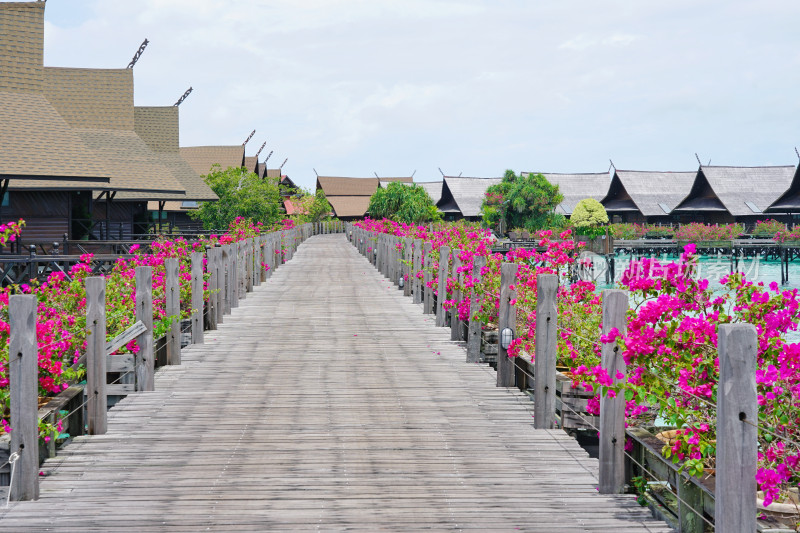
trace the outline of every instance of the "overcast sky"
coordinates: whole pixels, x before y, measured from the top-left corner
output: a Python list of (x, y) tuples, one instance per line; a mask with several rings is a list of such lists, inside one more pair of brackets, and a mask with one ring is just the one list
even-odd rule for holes
[(636, 0), (160, 0), (48, 0), (46, 9), (45, 62), (47, 66), (124, 68), (145, 36), (152, 42), (135, 69), (136, 105), (172, 105), (189, 85), (195, 91), (181, 107), (181, 145), (240, 144), (254, 128), (258, 132), (247, 148), (251, 156), (265, 140), (271, 168), (289, 158), (284, 170), (301, 186), (313, 187), (315, 169), (322, 175), (357, 176), (407, 176), (416, 170), (415, 181), (440, 180), (439, 167), (447, 174), (486, 177), (503, 175), (503, 170), (561, 172), (604, 172), (611, 158), (620, 169), (663, 170), (696, 170), (695, 151), (704, 162), (723, 165), (797, 164), (793, 146), (800, 144), (800, 3), (795, 0), (644, 1)]

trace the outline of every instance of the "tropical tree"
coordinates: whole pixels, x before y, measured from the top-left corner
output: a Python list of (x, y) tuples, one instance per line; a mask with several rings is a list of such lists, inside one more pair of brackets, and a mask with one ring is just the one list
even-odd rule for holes
[(397, 182), (391, 182), (384, 188), (380, 188), (371, 196), (368, 211), (370, 218), (379, 219), (387, 218), (398, 222), (409, 223), (419, 223), (440, 221), (442, 216), (425, 189), (419, 185)]
[(495, 227), (501, 224), (505, 228), (523, 228), (533, 231), (540, 229), (563, 225), (564, 217), (554, 212), (556, 206), (563, 201), (563, 196), (559, 191), (558, 186), (552, 184), (541, 174), (530, 174), (519, 176), (512, 170), (507, 170), (501, 182), (488, 188), (484, 197), (481, 210), (484, 222), (491, 227)]
[(206, 229), (217, 229), (226, 228), (239, 217), (269, 225), (283, 219), (282, 202), (277, 178), (261, 178), (256, 174), (243, 168), (230, 167), (223, 171), (219, 165), (215, 165), (204, 179), (209, 186), (219, 197), (218, 201), (202, 203), (198, 210), (190, 213), (193, 218), (201, 221)]
[(319, 222), (325, 218), (330, 216), (333, 210), (325, 195), (323, 189), (318, 189), (315, 194), (301, 190), (297, 191), (297, 196), (290, 199), (295, 206), (295, 213), (293, 217), (298, 223), (314, 223)]
[(578, 202), (571, 215), (570, 219), (576, 228), (595, 227), (608, 223), (609, 219), (606, 211), (603, 205), (598, 201), (592, 198), (586, 198)]

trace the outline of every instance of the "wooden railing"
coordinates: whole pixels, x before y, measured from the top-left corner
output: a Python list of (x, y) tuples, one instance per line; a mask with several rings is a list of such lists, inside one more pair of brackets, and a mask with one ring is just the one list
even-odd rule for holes
[[(38, 420), (43, 419), (54, 423), (60, 418), (71, 437), (106, 433), (108, 406), (124, 395), (154, 390), (157, 364), (156, 341), (153, 334), (152, 266), (136, 267), (135, 324), (111, 340), (106, 340), (106, 279), (99, 275), (86, 278), (87, 348), (76, 364), (85, 364), (87, 373), (86, 385), (75, 384), (39, 408), (37, 402), (38, 378), (36, 327), (38, 302), (35, 295), (12, 295), (9, 302), (10, 343), (9, 348), (9, 400), (11, 433), (0, 438), (0, 461), (6, 462), (0, 469), (0, 485), (6, 484), (12, 500), (38, 499), (38, 474), (41, 461), (57, 453), (56, 439), (44, 444), (39, 439)], [(275, 269), (292, 259), (300, 244), (313, 235), (345, 232), (345, 223), (332, 221), (309, 224), (195, 252), (191, 258), (191, 344), (203, 344), (204, 329), (215, 330), (247, 294), (270, 278)], [(166, 316), (180, 317), (179, 259), (166, 259), (165, 264)], [(168, 366), (181, 364), (181, 323), (174, 319), (164, 341), (166, 354), (163, 358)], [(136, 354), (114, 354), (119, 348), (135, 339), (140, 349)], [(208, 275), (209, 298), (204, 299), (204, 275)]]
[[(720, 380), (717, 402), (717, 446), (715, 487), (710, 488), (668, 461), (662, 461), (665, 467), (655, 469), (669, 474), (677, 486), (673, 494), (679, 503), (675, 526), (682, 532), (701, 533), (709, 526), (720, 532), (753, 533), (756, 529), (756, 484), (758, 407), (755, 394), (756, 330), (751, 324), (728, 324), (719, 327)], [(556, 361), (557, 357), (558, 315), (556, 300), (558, 280), (555, 274), (538, 274), (537, 279), (537, 304), (536, 351), (533, 364), (508, 355), (502, 331), (516, 331), (515, 291), (510, 288), (516, 283), (517, 264), (503, 262), (501, 269), (499, 324), (500, 339), (497, 358), (497, 386), (531, 390), (534, 403), (534, 427), (544, 429), (562, 427), (565, 416), (577, 417), (599, 434), (599, 492), (607, 494), (622, 493), (634, 472), (654, 476), (642, 454), (646, 453), (638, 431), (625, 431), (625, 395), (601, 396), (599, 420), (575, 411), (558, 394)], [(467, 328), (459, 321), (457, 308), (447, 312), (441, 307), (443, 298), (435, 298), (427, 284), (431, 279), (434, 253), (439, 257), (438, 287), (446, 286), (448, 261), (455, 265), (450, 277), (457, 278), (458, 250), (452, 251), (446, 246), (433, 251), (429, 242), (367, 231), (348, 223), (346, 231), (349, 241), (385, 276), (423, 307), (423, 313), (436, 315), (436, 326), (446, 327), (448, 315), (453, 340), (467, 340), (466, 363), (477, 363), (480, 353), (481, 322), (470, 318)], [(603, 334), (615, 327), (621, 332), (627, 331), (628, 295), (624, 290), (603, 290)], [(621, 350), (613, 343), (601, 344), (599, 338), (595, 342), (601, 346), (601, 364), (616, 382), (625, 381), (626, 367)], [(635, 456), (625, 451), (626, 436), (639, 440), (639, 450)], [(472, 276), (478, 279), (486, 258), (477, 257)], [(468, 296), (475, 307), (481, 295), (474, 292)], [(648, 451), (660, 459), (660, 449)]]

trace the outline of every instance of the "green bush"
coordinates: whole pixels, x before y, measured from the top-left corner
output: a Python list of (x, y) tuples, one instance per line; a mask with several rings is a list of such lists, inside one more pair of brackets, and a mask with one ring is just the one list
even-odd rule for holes
[(442, 216), (425, 189), (419, 185), (396, 182), (390, 182), (386, 188), (380, 188), (371, 196), (368, 212), (370, 217), (377, 220), (385, 218), (408, 224), (440, 221)]
[(531, 231), (553, 227), (559, 227), (565, 225), (565, 218), (561, 215), (554, 213), (556, 206), (563, 201), (563, 195), (560, 194), (558, 186), (552, 184), (541, 174), (531, 174), (518, 177), (513, 170), (507, 170), (501, 182), (488, 188), (482, 204), (481, 211), (484, 223), (490, 227), (495, 227), (502, 221), (505, 228), (521, 227)]
[(609, 219), (604, 206), (598, 201), (591, 198), (587, 198), (578, 202), (572, 213), (571, 218), (572, 223), (577, 229), (595, 227), (608, 223)]

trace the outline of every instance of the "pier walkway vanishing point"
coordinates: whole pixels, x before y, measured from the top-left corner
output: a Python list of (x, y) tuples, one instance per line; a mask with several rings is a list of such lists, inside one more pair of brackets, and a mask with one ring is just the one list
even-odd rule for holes
[(561, 430), (533, 430), (531, 401), (517, 389), (496, 388), (493, 369), (465, 362), (464, 348), (450, 341), (449, 329), (434, 327), (433, 320), (384, 278), (339, 234), (314, 236), (266, 283), (256, 288), (204, 343), (184, 350), (182, 366), (164, 367), (156, 374), (156, 391), (132, 394), (110, 411), (107, 435), (80, 437), (42, 467), (41, 499), (0, 507), (0, 531), (272, 531), (307, 530), (416, 531), (420, 530), (664, 532), (672, 531), (629, 497), (597, 494), (597, 462)]

